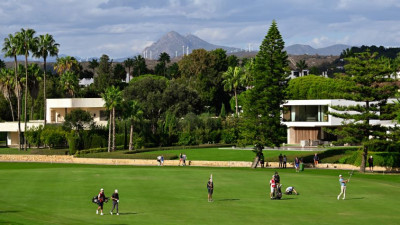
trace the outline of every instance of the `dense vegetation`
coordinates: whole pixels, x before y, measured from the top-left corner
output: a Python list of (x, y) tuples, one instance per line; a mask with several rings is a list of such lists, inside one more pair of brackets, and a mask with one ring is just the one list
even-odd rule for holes
[[(364, 57), (354, 49), (342, 55), (340, 73), (330, 74), (328, 78), (311, 75), (288, 80), (288, 63), (283, 41), (275, 20), (269, 29), (257, 55), (254, 59), (239, 59), (234, 56), (228, 56), (223, 49), (208, 51), (199, 48), (176, 63), (171, 63), (169, 54), (161, 53), (153, 71), (147, 68), (145, 59), (139, 55), (128, 59), (123, 63), (115, 63), (106, 55), (102, 55), (99, 60), (92, 59), (85, 67), (72, 56), (60, 57), (51, 69), (46, 63), (47, 56), (57, 56), (59, 44), (48, 34), (36, 36), (33, 29), (23, 30), (9, 35), (4, 41), (2, 50), (6, 56), (14, 59), (14, 68), (6, 68), (4, 62), (0, 61), (0, 121), (19, 121), (19, 132), (23, 123), (32, 120), (45, 119), (45, 98), (72, 98), (76, 97), (89, 98), (100, 97), (105, 100), (109, 123), (107, 127), (96, 127), (89, 115), (77, 110), (71, 112), (62, 127), (51, 125), (28, 130), (21, 138), (19, 148), (36, 147), (58, 148), (68, 146), (71, 154), (79, 150), (94, 148), (106, 148), (110, 152), (120, 148), (133, 150), (148, 147), (161, 146), (194, 145), (210, 143), (221, 143), (237, 145), (279, 146), (286, 141), (286, 129), (280, 122), (281, 104), (288, 99), (317, 99), (340, 98), (353, 99), (359, 101), (379, 101), (383, 109), (387, 99), (394, 96), (397, 85), (393, 76), (400, 68), (400, 58), (387, 55), (391, 59), (379, 58), (379, 54), (369, 53), (368, 57)], [(375, 132), (372, 136), (379, 140), (390, 140), (389, 143), (378, 142), (387, 151), (394, 151), (400, 138), (399, 133), (395, 127), (391, 132), (392, 136), (381, 139)], [(380, 72), (374, 67), (367, 71), (359, 70), (354, 73), (358, 66), (372, 61), (385, 68)], [(94, 78), (94, 83), (87, 86), (79, 86), (79, 80), (84, 78)], [(38, 63), (28, 62), (28, 54), (43, 60), (43, 69)], [(400, 118), (398, 107), (393, 107), (389, 112), (391, 118)], [(346, 138), (347, 143), (359, 144), (365, 142), (363, 138), (352, 139)], [(356, 92), (362, 82), (365, 87), (360, 89), (371, 90), (364, 94)], [(374, 73), (379, 73), (380, 78), (367, 83), (362, 80), (370, 80)], [(295, 65), (300, 69), (308, 68), (304, 60)], [(20, 54), (26, 58), (23, 64), (16, 60)], [(391, 52), (394, 50), (378, 48), (379, 52)], [(379, 144), (369, 143), (371, 151)], [(357, 75), (361, 81), (348, 79)], [(354, 98), (362, 94), (368, 99)], [(375, 91), (382, 88), (381, 96)]]

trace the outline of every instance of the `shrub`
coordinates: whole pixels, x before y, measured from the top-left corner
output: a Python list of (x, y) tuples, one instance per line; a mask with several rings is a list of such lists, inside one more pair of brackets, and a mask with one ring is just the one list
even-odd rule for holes
[(69, 132), (71, 133), (66, 134), (67, 139), (69, 148), (69, 153), (72, 155), (74, 155), (76, 152), (78, 148), (79, 140), (79, 139), (76, 135), (74, 131)]
[(33, 127), (27, 130), (26, 135), (25, 133), (26, 137), (28, 143), (36, 146), (39, 147), (41, 142), (40, 137), (43, 130), (43, 126), (41, 125), (38, 127)]
[(63, 131), (61, 127), (57, 126), (46, 126), (41, 133), (40, 139), (44, 144), (50, 148), (58, 147), (59, 146), (65, 146), (66, 144), (65, 132)]

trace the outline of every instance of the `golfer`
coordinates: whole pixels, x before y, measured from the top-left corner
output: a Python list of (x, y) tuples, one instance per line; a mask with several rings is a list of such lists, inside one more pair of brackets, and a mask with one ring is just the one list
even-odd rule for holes
[(290, 186), (286, 188), (285, 193), (285, 194), (290, 195), (293, 193), (295, 193), (295, 195), (299, 195), (298, 194), (294, 187)]
[(111, 215), (113, 215), (113, 212), (116, 207), (116, 215), (119, 215), (119, 207), (118, 209), (119, 201), (119, 196), (118, 191), (116, 188), (115, 191), (112, 195), (111, 199), (113, 200), (113, 206), (110, 212)]
[(369, 166), (370, 173), (371, 172), (373, 172), (373, 157), (372, 154), (368, 160)]
[(270, 181), (270, 198), (272, 199), (274, 198), (274, 194), (276, 186), (275, 181), (275, 175), (272, 175), (272, 179)]
[(317, 166), (319, 161), (319, 157), (318, 156), (316, 152), (313, 158), (314, 162), (314, 167), (316, 167)]
[(212, 202), (213, 201), (212, 197), (214, 185), (212, 179), (213, 178), (209, 178), (209, 180), (207, 184), (208, 196), (208, 202)]
[(104, 189), (102, 188), (101, 188), (99, 193), (98, 196), (98, 207), (96, 211), (96, 214), (99, 214), (99, 210), (101, 210), (101, 214), (99, 215), (103, 215), (103, 205), (106, 198), (104, 193)]
[(276, 171), (274, 175), (274, 178), (276, 187), (279, 187), (280, 183), (280, 177), (277, 171)]
[(348, 181), (349, 180), (344, 180), (342, 176), (343, 175), (339, 175), (339, 180), (341, 187), (341, 191), (339, 195), (337, 197), (338, 201), (339, 200), (341, 195), (343, 194), (343, 199), (342, 197), (343, 201), (345, 199), (346, 191), (346, 184)]

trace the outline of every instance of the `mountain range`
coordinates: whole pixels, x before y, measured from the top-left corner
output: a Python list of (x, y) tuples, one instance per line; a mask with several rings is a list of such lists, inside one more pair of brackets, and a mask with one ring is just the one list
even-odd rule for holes
[[(165, 52), (169, 54), (171, 58), (185, 54), (190, 53), (195, 49), (203, 48), (209, 51), (214, 49), (221, 48), (228, 52), (226, 53), (243, 55), (244, 50), (239, 48), (223, 46), (212, 44), (194, 35), (190, 34), (184, 36), (174, 31), (171, 31), (162, 36), (158, 41), (147, 47), (142, 52), (143, 56), (148, 59), (157, 59), (161, 52)], [(352, 47), (348, 45), (338, 44), (322, 48), (314, 48), (309, 45), (294, 44), (286, 47), (285, 49), (289, 55), (331, 55), (338, 56), (344, 50)], [(99, 57), (82, 58), (78, 56), (74, 56), (78, 61), (83, 62), (93, 59), (99, 59)], [(0, 59), (6, 61), (12, 61), (12, 58), (4, 58), (4, 54), (0, 54)], [(56, 57), (48, 57), (47, 62), (56, 62)], [(127, 57), (114, 59), (114, 62), (123, 62)], [(19, 61), (23, 61), (25, 57), (21, 56), (17, 56)], [(59, 57), (67, 56), (60, 53)], [(257, 52), (250, 52), (255, 54)], [(32, 59), (35, 61), (39, 59)], [(29, 59), (31, 62), (32, 58)]]
[(334, 56), (340, 55), (342, 51), (348, 48), (352, 47), (348, 45), (338, 44), (322, 48), (314, 48), (309, 45), (294, 44), (296, 45), (291, 45), (285, 48), (284, 50), (286, 50), (288, 54), (293, 55), (336, 55)]
[(148, 58), (157, 59), (161, 52), (165, 52), (169, 54), (171, 58), (185, 54), (189, 53), (190, 54), (192, 50), (202, 48), (209, 51), (214, 49), (221, 48), (227, 51), (228, 53), (241, 51), (243, 50), (239, 48), (215, 45), (205, 41), (194, 35), (190, 34), (184, 36), (174, 31), (171, 31), (161, 37), (158, 41), (154, 42), (151, 46), (147, 47), (143, 50)]

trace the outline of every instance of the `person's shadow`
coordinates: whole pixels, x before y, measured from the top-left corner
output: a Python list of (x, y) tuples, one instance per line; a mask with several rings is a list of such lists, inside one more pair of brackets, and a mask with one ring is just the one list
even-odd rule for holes
[(21, 211), (14, 210), (2, 211), (0, 209), (0, 214), (5, 213), (17, 213)]

